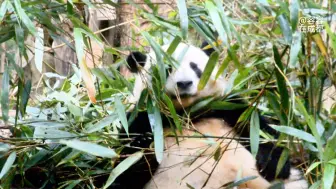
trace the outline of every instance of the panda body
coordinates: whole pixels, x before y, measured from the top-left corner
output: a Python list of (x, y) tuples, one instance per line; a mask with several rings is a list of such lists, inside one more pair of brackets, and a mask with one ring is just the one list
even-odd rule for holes
[[(249, 139), (249, 128), (239, 129), (235, 127), (240, 116), (246, 109), (246, 106), (236, 110), (207, 110), (194, 117), (190, 117), (191, 122), (183, 127), (182, 133), (177, 132), (178, 137), (165, 137), (165, 148), (162, 162), (158, 164), (152, 152), (145, 156), (117, 179), (114, 188), (143, 188), (147, 189), (158, 188), (220, 188), (236, 179), (254, 176), (257, 177), (239, 186), (239, 188), (266, 189), (275, 178), (276, 167), (283, 149), (276, 146), (272, 143), (260, 144), (258, 153), (255, 159), (250, 152), (249, 145), (244, 145), (234, 138), (238, 135)], [(176, 69), (168, 74), (164, 92), (172, 98), (175, 108), (180, 112), (196, 103), (200, 99), (207, 97), (220, 97), (228, 86), (223, 77), (215, 78), (218, 68), (215, 69), (204, 89), (200, 91), (197, 88), (201, 75), (204, 70), (211, 51), (205, 52), (194, 46), (180, 43), (171, 56), (180, 63)], [(132, 103), (136, 104), (143, 89), (150, 85), (152, 79), (149, 73), (151, 66), (156, 64), (155, 52), (151, 51), (147, 56), (139, 52), (131, 53), (126, 60), (132, 71), (137, 73), (133, 94)], [(286, 182), (285, 189), (293, 189), (308, 188), (306, 181), (302, 179), (299, 171), (290, 168), (288, 159), (277, 178)], [(147, 112), (138, 112), (129, 126), (129, 133), (152, 133)], [(143, 135), (136, 138), (130, 143), (130, 147), (125, 149), (124, 153), (134, 153), (137, 148), (149, 148), (153, 141), (152, 137)], [(277, 138), (277, 134), (260, 115), (260, 128)], [(162, 114), (163, 121), (165, 126), (169, 125), (166, 117)], [(171, 128), (164, 128), (165, 134), (171, 132)], [(168, 46), (161, 48), (166, 51)], [(135, 178), (129, 182), (130, 177)]]

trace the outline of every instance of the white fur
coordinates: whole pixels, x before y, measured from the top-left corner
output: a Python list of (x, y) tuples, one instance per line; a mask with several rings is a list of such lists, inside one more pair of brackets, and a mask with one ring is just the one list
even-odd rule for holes
[[(207, 63), (209, 58), (201, 49), (191, 45), (180, 43), (177, 47), (172, 56), (178, 63), (178, 68), (174, 69), (172, 73), (168, 76), (167, 81), (165, 86), (165, 90), (167, 94), (178, 96), (178, 95), (187, 94), (191, 96), (189, 97), (180, 99), (180, 102), (177, 100), (174, 101), (176, 108), (182, 107), (186, 107), (194, 103), (195, 101), (208, 96), (214, 96), (221, 95), (226, 85), (226, 83), (223, 77), (219, 77), (216, 81), (215, 76), (218, 70), (217, 66), (213, 72), (207, 84), (203, 90), (197, 90), (198, 85), (200, 80), (190, 66), (190, 62), (196, 63), (199, 69), (203, 72)], [(147, 59), (144, 67), (136, 77), (135, 83), (133, 91), (133, 96), (129, 100), (129, 102), (135, 104), (139, 99), (142, 91), (150, 82), (152, 76), (148, 73), (151, 65), (156, 64), (156, 58), (155, 54), (152, 49), (147, 56)], [(178, 91), (176, 85), (177, 81), (188, 81), (186, 80), (193, 81), (193, 85), (186, 91)], [(169, 47), (168, 45), (161, 47), (165, 51)]]
[[(256, 161), (252, 155), (242, 144), (235, 140), (228, 139), (222, 140), (218, 140), (207, 138), (179, 138), (179, 145), (176, 144), (176, 138), (172, 137), (165, 137), (165, 145), (164, 158), (158, 169), (154, 174), (153, 179), (146, 185), (145, 189), (152, 189), (156, 188), (163, 189), (169, 189), (188, 188), (187, 183), (196, 189), (200, 189), (205, 183), (212, 169), (214, 170), (204, 188), (218, 188), (227, 183), (243, 177), (252, 176), (258, 176), (256, 179), (249, 181), (237, 188), (264, 189), (268, 188), (271, 184), (259, 175), (256, 166)], [(171, 95), (176, 94), (186, 93), (192, 96), (172, 101), (176, 108), (186, 107), (193, 104), (195, 101), (208, 96), (217, 96), (222, 95), (226, 85), (224, 78), (220, 76), (216, 81), (215, 76), (218, 69), (216, 67), (207, 84), (203, 90), (198, 91), (197, 87), (200, 80), (190, 66), (190, 62), (196, 63), (199, 69), (203, 72), (209, 57), (200, 49), (193, 46), (180, 43), (172, 56), (180, 65), (168, 76), (165, 88), (166, 93)], [(214, 136), (222, 136), (233, 137), (232, 128), (226, 125), (222, 120), (216, 119), (208, 119), (202, 122), (198, 122), (192, 127), (201, 133)], [(136, 103), (139, 99), (142, 91), (151, 81), (151, 76), (148, 72), (151, 65), (156, 63), (155, 53), (151, 50), (147, 57), (147, 61), (144, 67), (136, 77), (135, 85), (131, 102)], [(295, 175), (301, 175), (297, 170), (292, 169), (290, 178), (285, 181), (285, 189), (304, 189), (308, 188), (307, 182)], [(188, 91), (178, 91), (176, 85), (176, 81), (191, 80), (193, 84)], [(223, 155), (216, 166), (213, 155), (220, 145)], [(184, 128), (182, 135), (195, 136), (196, 131)], [(164, 46), (162, 50), (166, 50), (169, 46)], [(194, 158), (193, 164), (190, 164), (192, 158)], [(203, 150), (204, 152), (200, 155)]]

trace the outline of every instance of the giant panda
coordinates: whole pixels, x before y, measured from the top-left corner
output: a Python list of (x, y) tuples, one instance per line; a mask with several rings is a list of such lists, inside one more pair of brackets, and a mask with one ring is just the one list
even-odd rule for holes
[[(173, 122), (166, 115), (162, 114), (165, 135), (173, 133), (179, 137), (165, 137), (165, 148), (162, 162), (158, 163), (153, 152), (153, 137), (147, 110), (138, 110), (137, 104), (142, 95), (143, 90), (154, 83), (152, 77), (151, 70), (156, 64), (156, 57), (153, 49), (147, 54), (132, 51), (126, 60), (132, 72), (136, 74), (133, 96), (130, 100), (134, 105), (129, 117), (129, 133), (137, 133), (125, 147), (121, 153), (130, 154), (142, 149), (146, 149), (144, 157), (117, 178), (111, 188), (139, 188), (152, 189), (193, 188), (197, 189), (204, 188), (224, 188), (240, 178), (248, 178), (246, 182), (242, 184), (237, 188), (264, 189), (270, 187), (272, 182), (278, 180), (283, 181), (285, 189), (304, 189), (309, 187), (299, 170), (292, 168), (288, 159), (276, 179), (275, 172), (283, 148), (271, 143), (261, 143), (255, 159), (251, 153), (249, 143), (239, 142), (238, 137), (249, 138), (249, 126), (242, 127), (237, 122), (241, 114), (248, 108), (243, 100), (235, 99), (229, 101), (236, 104), (243, 104), (237, 109), (226, 110), (206, 108), (198, 110), (193, 114), (189, 114), (188, 121), (184, 126), (182, 132), (176, 132), (168, 126)], [(177, 67), (168, 68), (166, 82), (162, 91), (171, 98), (176, 110), (180, 116), (185, 116), (186, 109), (193, 106), (200, 100), (206, 98), (216, 98), (221, 99), (225, 90), (227, 83), (224, 77), (214, 78), (218, 70), (217, 66), (203, 90), (198, 90), (198, 83), (211, 54), (215, 49), (201, 50), (208, 43), (203, 43), (201, 48), (181, 42), (171, 55), (177, 62)], [(260, 115), (260, 129), (276, 138), (280, 135), (269, 126), (265, 118)], [(167, 51), (169, 45), (161, 47), (163, 51)]]

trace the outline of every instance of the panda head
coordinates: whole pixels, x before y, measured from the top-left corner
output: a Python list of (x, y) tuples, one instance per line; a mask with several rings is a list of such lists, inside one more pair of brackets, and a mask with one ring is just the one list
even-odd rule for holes
[[(216, 96), (221, 95), (225, 86), (225, 81), (222, 76), (215, 80), (215, 76), (218, 70), (216, 67), (206, 85), (202, 90), (198, 90), (198, 85), (207, 63), (209, 59), (209, 55), (215, 50), (211, 49), (202, 50), (203, 47), (207, 46), (207, 43), (203, 43), (201, 48), (183, 43), (180, 43), (177, 47), (171, 57), (178, 63), (171, 69), (169, 69), (165, 85), (165, 93), (171, 97), (176, 108), (185, 107), (189, 106), (199, 99), (210, 96)], [(127, 62), (132, 72), (137, 74), (133, 93), (134, 97), (133, 102), (139, 100), (140, 94), (144, 88), (151, 80), (151, 76), (149, 70), (151, 66), (156, 64), (156, 57), (154, 52), (152, 49), (147, 55), (139, 52), (132, 52), (127, 58)], [(162, 46), (162, 50), (166, 51), (169, 46)], [(147, 78), (147, 82), (143, 80)]]

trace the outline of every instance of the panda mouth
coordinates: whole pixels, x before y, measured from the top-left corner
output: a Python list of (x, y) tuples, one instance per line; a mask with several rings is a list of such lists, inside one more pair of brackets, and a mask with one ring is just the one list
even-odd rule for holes
[(179, 94), (178, 96), (175, 94), (170, 94), (169, 96), (174, 100), (175, 100), (179, 97), (180, 98), (188, 98), (196, 96), (197, 95), (193, 94), (183, 93), (184, 94)]

